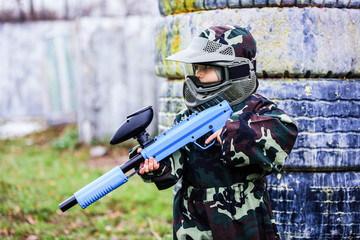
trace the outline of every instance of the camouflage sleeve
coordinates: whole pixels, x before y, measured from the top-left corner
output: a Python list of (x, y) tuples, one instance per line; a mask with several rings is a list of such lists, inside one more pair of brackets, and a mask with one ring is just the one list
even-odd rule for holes
[(235, 167), (244, 168), (248, 171), (248, 180), (260, 178), (272, 172), (279, 172), (281, 169), (287, 156), (289, 155), (294, 144), (298, 133), (297, 127), (288, 115), (283, 111), (277, 108), (275, 104), (269, 101), (265, 101), (252, 108), (245, 108), (240, 111), (234, 113), (226, 123), (221, 135), (222, 141), (222, 160), (225, 165)]
[(166, 189), (176, 184), (178, 180), (182, 177), (183, 173), (184, 158), (186, 154), (184, 149), (180, 149), (165, 159), (160, 162), (160, 167), (158, 170), (144, 174), (141, 176), (144, 180), (149, 179), (151, 183), (152, 182), (156, 184), (157, 188), (160, 190)]
[[(178, 180), (182, 177), (182, 172), (186, 157), (186, 151), (183, 149), (179, 149), (166, 158), (161, 161), (159, 169), (152, 172), (142, 174), (141, 177), (144, 181), (149, 183), (154, 182), (157, 187), (160, 190), (166, 189), (176, 184)], [(130, 157), (135, 155), (138, 147), (136, 147), (130, 151)], [(182, 118), (183, 114), (179, 113), (176, 118), (176, 122), (179, 122)]]

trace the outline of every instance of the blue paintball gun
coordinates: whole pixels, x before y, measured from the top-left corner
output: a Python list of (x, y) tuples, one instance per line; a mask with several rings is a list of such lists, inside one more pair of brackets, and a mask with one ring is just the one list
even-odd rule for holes
[(143, 150), (121, 166), (117, 166), (111, 170), (87, 185), (78, 191), (71, 197), (59, 204), (60, 209), (64, 212), (78, 203), (83, 209), (128, 181), (128, 178), (132, 176), (136, 171), (128, 176), (124, 174), (134, 168), (139, 167), (140, 163), (149, 158), (152, 157), (159, 162), (160, 161), (187, 144), (193, 142), (203, 149), (210, 147), (215, 141), (205, 147), (196, 143), (196, 140), (209, 132), (214, 132), (224, 127), (226, 121), (231, 115), (233, 111), (227, 101), (222, 101), (216, 105), (200, 112), (196, 112), (167, 131), (154, 138), (149, 138), (149, 134), (146, 131), (146, 127), (151, 123), (153, 116), (153, 111), (151, 106), (140, 110), (128, 116), (126, 121), (117, 131), (110, 141), (112, 145), (117, 144), (132, 138), (136, 138)]

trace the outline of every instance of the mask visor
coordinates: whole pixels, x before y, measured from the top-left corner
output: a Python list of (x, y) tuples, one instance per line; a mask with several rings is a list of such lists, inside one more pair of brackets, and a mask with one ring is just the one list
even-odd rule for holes
[[(187, 77), (191, 78), (196, 86), (204, 88), (211, 87), (218, 85), (224, 81), (225, 79), (225, 75), (224, 68), (219, 66), (212, 65), (206, 64), (185, 64), (185, 77)], [(214, 82), (201, 82), (198, 76), (200, 76), (203, 74), (207, 74), (214, 73), (215, 71), (218, 81)]]

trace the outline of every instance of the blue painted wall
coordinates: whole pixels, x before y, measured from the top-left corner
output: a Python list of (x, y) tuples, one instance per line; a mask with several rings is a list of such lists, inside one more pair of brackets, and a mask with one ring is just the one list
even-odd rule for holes
[[(287, 78), (279, 79), (260, 79), (259, 93), (272, 100), (287, 112), (298, 125), (300, 133), (293, 150), (287, 159), (281, 173), (267, 176), (268, 187), (274, 214), (279, 231), (283, 239), (360, 239), (360, 118), (358, 104), (360, 100), (360, 79), (291, 79)], [(175, 113), (185, 107), (182, 98), (182, 87), (183, 81), (179, 80), (165, 81), (160, 98), (160, 128), (162, 132), (172, 125)]]
[(294, 148), (287, 160), (281, 173), (268, 176), (269, 192), (276, 222), (283, 239), (360, 239), (360, 225), (360, 97), (360, 79), (264, 79), (260, 80), (259, 93), (273, 100), (291, 116), (297, 124), (300, 132)]

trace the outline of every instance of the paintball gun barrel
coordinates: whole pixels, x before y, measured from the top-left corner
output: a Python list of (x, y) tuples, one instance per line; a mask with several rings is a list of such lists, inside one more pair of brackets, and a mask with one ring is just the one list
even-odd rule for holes
[[(136, 138), (143, 150), (121, 166), (117, 166), (78, 191), (71, 197), (59, 204), (60, 209), (64, 212), (78, 203), (83, 209), (123, 184), (127, 182), (129, 177), (124, 174), (137, 167), (146, 159), (152, 157), (159, 162), (180, 148), (191, 142), (197, 144), (196, 140), (209, 132), (214, 132), (220, 129), (224, 126), (226, 121), (231, 115), (233, 111), (227, 101), (222, 102), (212, 107), (200, 112), (196, 112), (167, 131), (154, 138), (149, 138), (149, 134), (146, 131), (146, 127), (151, 123), (153, 116), (153, 111), (151, 107), (144, 108), (128, 116), (127, 119), (114, 135), (110, 141), (112, 145), (117, 144), (132, 138)], [(198, 146), (205, 149), (211, 146), (215, 141), (206, 147), (199, 145)]]

